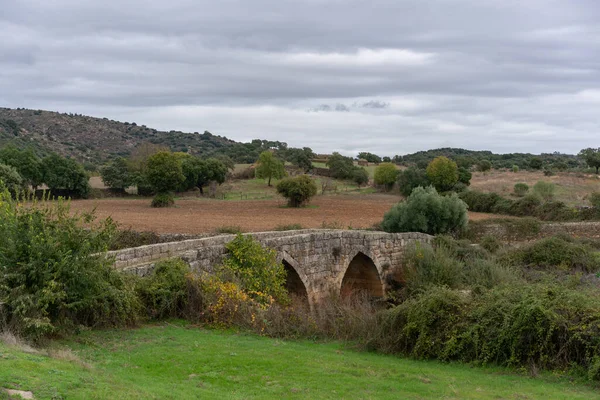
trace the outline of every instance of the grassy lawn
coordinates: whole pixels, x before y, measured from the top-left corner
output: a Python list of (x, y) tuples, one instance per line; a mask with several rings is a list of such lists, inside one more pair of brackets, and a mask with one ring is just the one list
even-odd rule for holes
[(338, 343), (291, 342), (248, 335), (167, 324), (132, 330), (88, 332), (58, 344), (73, 350), (52, 358), (38, 354), (27, 354), (16, 348), (0, 344), (0, 387), (32, 391), (37, 399), (65, 398), (72, 399), (298, 399), (533, 399), (599, 399), (600, 393), (591, 387), (547, 375), (534, 379), (514, 374), (504, 369), (477, 368), (461, 365), (417, 361), (349, 350)]

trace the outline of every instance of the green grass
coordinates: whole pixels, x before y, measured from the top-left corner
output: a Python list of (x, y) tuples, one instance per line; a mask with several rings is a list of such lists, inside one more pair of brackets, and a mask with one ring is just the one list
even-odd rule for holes
[(417, 361), (349, 350), (338, 343), (289, 342), (250, 335), (202, 329), (194, 327), (166, 324), (133, 330), (87, 332), (60, 344), (69, 347), (83, 360), (89, 364), (24, 353), (17, 349), (0, 344), (0, 387), (32, 391), (37, 399), (63, 398), (74, 399), (283, 399), (497, 399), (598, 399), (600, 395), (593, 387), (546, 375), (535, 379), (511, 373), (505, 369), (477, 368), (462, 365)]

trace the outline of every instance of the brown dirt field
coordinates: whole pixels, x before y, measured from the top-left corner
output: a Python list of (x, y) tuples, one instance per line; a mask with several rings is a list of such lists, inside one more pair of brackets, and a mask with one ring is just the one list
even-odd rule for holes
[[(299, 224), (306, 228), (322, 228), (324, 223), (331, 227), (348, 228), (367, 228), (382, 220), (384, 214), (391, 206), (399, 201), (399, 196), (378, 194), (355, 196), (319, 196), (313, 200), (310, 207), (297, 209), (283, 207), (285, 203), (283, 199), (265, 200), (227, 201), (196, 199), (177, 199), (175, 208), (159, 209), (149, 207), (150, 199), (114, 199), (76, 200), (71, 202), (71, 210), (75, 212), (96, 209), (96, 215), (100, 218), (111, 217), (123, 227), (139, 231), (153, 231), (159, 233), (177, 233), (196, 234), (214, 232), (217, 228), (225, 226), (239, 226), (245, 231), (265, 231), (274, 229), (277, 225)], [(471, 213), (471, 217), (478, 220), (493, 217), (487, 214)]]

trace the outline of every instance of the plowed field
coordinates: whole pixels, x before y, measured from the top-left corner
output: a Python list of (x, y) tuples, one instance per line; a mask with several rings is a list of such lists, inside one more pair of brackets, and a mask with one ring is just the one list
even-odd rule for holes
[[(179, 233), (196, 234), (212, 232), (223, 226), (239, 226), (245, 231), (262, 231), (271, 230), (280, 225), (299, 224), (304, 228), (319, 228), (323, 227), (336, 228), (367, 228), (382, 220), (384, 213), (399, 200), (398, 196), (377, 194), (377, 195), (343, 196), (319, 196), (314, 199), (309, 207), (296, 209), (285, 207), (284, 199), (231, 201), (196, 199), (195, 198), (176, 200), (176, 207), (164, 209), (150, 208), (150, 199), (105, 199), (72, 201), (71, 206), (72, 211), (89, 211), (96, 207), (96, 216), (103, 218), (110, 216), (124, 228), (129, 228), (139, 231), (153, 231), (159, 233)], [(475, 219), (489, 218), (487, 214), (474, 214), (470, 218)]]

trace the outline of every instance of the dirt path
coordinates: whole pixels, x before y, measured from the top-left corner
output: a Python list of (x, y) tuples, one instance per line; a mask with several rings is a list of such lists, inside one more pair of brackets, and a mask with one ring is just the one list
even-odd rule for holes
[[(124, 227), (140, 231), (154, 231), (158, 233), (180, 233), (195, 234), (211, 232), (220, 227), (227, 226), (239, 226), (245, 231), (262, 231), (271, 230), (280, 225), (299, 224), (305, 228), (337, 227), (342, 228), (368, 228), (381, 221), (384, 214), (399, 200), (398, 196), (377, 194), (356, 196), (319, 196), (314, 199), (309, 207), (297, 209), (287, 208), (283, 200), (262, 200), (228, 201), (197, 199), (185, 199), (177, 200), (176, 207), (165, 209), (154, 209), (149, 206), (150, 199), (105, 199), (72, 201), (71, 206), (72, 211), (88, 211), (95, 208), (97, 216), (101, 218), (111, 217)], [(490, 218), (488, 214), (472, 213), (475, 219)]]

